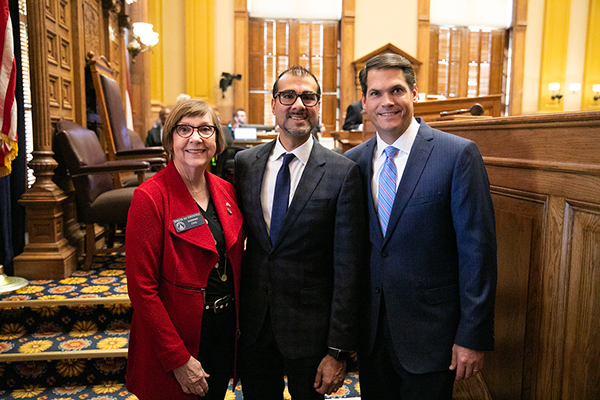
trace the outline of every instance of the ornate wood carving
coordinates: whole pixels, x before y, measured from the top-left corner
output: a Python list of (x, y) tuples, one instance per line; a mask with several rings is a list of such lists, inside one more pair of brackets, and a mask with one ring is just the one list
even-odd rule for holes
[(50, 106), (48, 101), (50, 97), (49, 70), (53, 65), (49, 60), (48, 35), (46, 20), (55, 21), (56, 2), (51, 0), (44, 3), (34, 0), (29, 0), (27, 4), (30, 47), (30, 65), (32, 89), (32, 108), (34, 131), (34, 144), (33, 159), (28, 164), (34, 171), (36, 178), (35, 184), (25, 192), (20, 201), (26, 207), (27, 227), (29, 234), (29, 241), (22, 254), (16, 257), (14, 262), (15, 274), (31, 279), (54, 278), (61, 278), (73, 272), (76, 268), (75, 249), (69, 245), (63, 234), (63, 203), (67, 197), (64, 192), (53, 183), (52, 176), (57, 164), (53, 157), (52, 146), (52, 135)]
[(84, 54), (91, 52), (95, 54), (101, 54), (103, 53), (101, 48), (100, 37), (101, 16), (99, 6), (97, 2), (93, 0), (84, 0), (83, 7), (85, 42)]

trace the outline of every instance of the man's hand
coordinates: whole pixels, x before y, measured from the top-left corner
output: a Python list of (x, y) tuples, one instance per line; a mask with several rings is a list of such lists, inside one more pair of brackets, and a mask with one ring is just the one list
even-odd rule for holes
[(206, 379), (209, 375), (204, 371), (200, 362), (194, 358), (190, 356), (190, 359), (183, 365), (173, 370), (176, 378), (185, 394), (192, 394), (204, 397), (209, 389)]
[(326, 355), (321, 362), (317, 370), (317, 373), (315, 378), (314, 387), (318, 393), (328, 395), (338, 390), (343, 384), (346, 374), (346, 361), (338, 361), (329, 355)]
[(456, 380), (466, 379), (477, 374), (483, 367), (484, 356), (483, 352), (473, 350), (454, 344), (452, 350), (452, 360), (449, 369), (452, 370), (456, 370)]

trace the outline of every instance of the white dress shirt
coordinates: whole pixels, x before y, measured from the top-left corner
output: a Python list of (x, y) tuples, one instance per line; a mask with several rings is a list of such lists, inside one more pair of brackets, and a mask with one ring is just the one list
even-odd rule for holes
[[(391, 145), (399, 150), (393, 159), (397, 169), (396, 190), (398, 189), (408, 158), (411, 149), (416, 137), (420, 124), (413, 118), (411, 123), (405, 132)], [(385, 150), (389, 145), (380, 138), (379, 134), (377, 134), (377, 144), (374, 151), (373, 164), (372, 189), (372, 194), (376, 212), (378, 211), (378, 197), (379, 177), (384, 165), (386, 159)]]
[[(261, 202), (263, 213), (263, 217), (270, 232), (270, 226), (273, 202), (274, 194), (276, 183), (277, 175), (282, 165), (283, 159), (283, 154), (288, 153), (281, 143), (278, 136), (275, 145), (266, 165), (261, 191)], [(292, 202), (296, 189), (304, 171), (314, 144), (313, 135), (311, 134), (306, 142), (292, 151), (295, 157), (289, 164), (290, 176), (290, 190), (288, 207)]]

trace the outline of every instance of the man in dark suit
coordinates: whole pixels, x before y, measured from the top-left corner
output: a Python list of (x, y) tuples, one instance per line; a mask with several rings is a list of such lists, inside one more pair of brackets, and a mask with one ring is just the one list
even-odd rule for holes
[(145, 147), (162, 146), (162, 135), (163, 127), (167, 117), (170, 112), (170, 109), (166, 107), (162, 107), (159, 112), (159, 119), (155, 122), (153, 126), (148, 132), (145, 143)]
[(351, 351), (358, 347), (358, 310), (360, 298), (357, 294), (361, 271), (366, 272), (365, 244), (367, 239), (363, 234), (366, 221), (364, 200), (361, 195), (361, 182), (358, 168), (354, 162), (325, 148), (314, 139), (312, 134), (318, 127), (320, 87), (315, 76), (303, 67), (295, 66), (282, 73), (273, 85), (272, 110), (279, 128), (279, 135), (276, 140), (236, 154), (236, 182), (239, 205), (244, 216), (247, 245), (242, 268), (240, 324), (239, 370), (245, 400), (281, 400), (284, 387), (284, 373), (288, 378), (288, 388), (293, 400), (320, 399), (341, 387), (345, 376), (345, 361)]
[(420, 119), (413, 118), (413, 105), (419, 100), (413, 70), (406, 58), (392, 54), (383, 54), (370, 59), (360, 73), (363, 106), (378, 131), (375, 137), (345, 153), (360, 166), (363, 180), (363, 194), (368, 202), (371, 250), (370, 265), (370, 294), (366, 300), (369, 311), (366, 316), (364, 340), (359, 350), (362, 399), (400, 399), (404, 400), (451, 399), (454, 380), (467, 378), (477, 373), (483, 366), (483, 351), (492, 350), (494, 341), (494, 305), (497, 273), (494, 211), (485, 167), (476, 145), (471, 141), (433, 129)]
[(347, 108), (345, 120), (342, 129), (345, 130), (354, 130), (359, 129), (362, 124), (362, 111), (363, 109), (361, 100), (351, 103)]

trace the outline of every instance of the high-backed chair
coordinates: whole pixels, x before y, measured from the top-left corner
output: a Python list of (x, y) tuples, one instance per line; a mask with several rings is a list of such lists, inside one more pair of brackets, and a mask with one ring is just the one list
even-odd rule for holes
[(102, 123), (103, 139), (109, 160), (140, 158), (147, 160), (154, 167), (160, 167), (166, 165), (167, 157), (162, 146), (156, 147), (145, 147), (138, 133), (128, 129), (122, 94), (118, 83), (115, 79), (114, 72), (104, 56), (96, 58), (91, 51), (87, 56), (87, 64), (90, 69), (97, 101), (98, 109)]
[(95, 133), (71, 121), (64, 120), (57, 123), (57, 141), (68, 170), (72, 178), (75, 191), (77, 207), (77, 214), (79, 222), (85, 224), (86, 232), (85, 244), (86, 250), (84, 269), (89, 269), (92, 263), (93, 255), (98, 254), (105, 254), (121, 250), (121, 248), (96, 249), (94, 224), (109, 225), (121, 224), (126, 225), (127, 215), (135, 187), (116, 188), (113, 179), (113, 172), (137, 172), (150, 171), (150, 164), (143, 160), (130, 160), (106, 161), (105, 154)]

